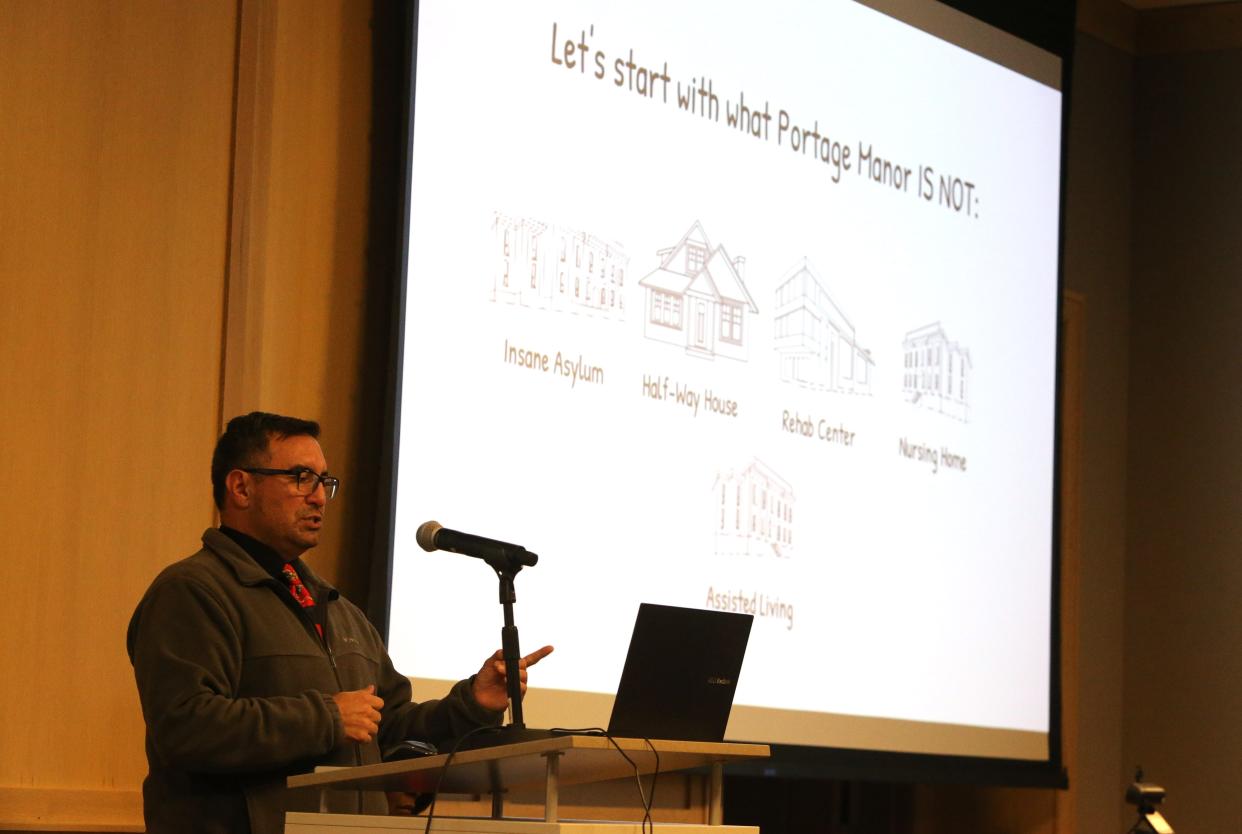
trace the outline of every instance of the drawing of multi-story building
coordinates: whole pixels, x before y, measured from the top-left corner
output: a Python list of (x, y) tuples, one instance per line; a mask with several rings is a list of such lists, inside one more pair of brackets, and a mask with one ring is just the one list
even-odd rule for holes
[(624, 286), (629, 257), (621, 245), (586, 232), (498, 212), (494, 215), (495, 269), (490, 300), (530, 307), (609, 318), (625, 319)]
[(748, 315), (758, 314), (758, 310), (743, 281), (745, 261), (743, 257), (731, 258), (722, 245), (713, 247), (699, 222), (695, 221), (675, 245), (658, 251), (660, 265), (638, 282), (645, 290), (646, 311), (645, 334), (647, 338), (684, 347), (687, 353), (706, 358), (721, 356), (743, 361), (747, 360)]
[(903, 388), (907, 401), (965, 422), (969, 419), (970, 378), (972, 365), (969, 351), (957, 343), (949, 340), (939, 321), (907, 332), (903, 341), (904, 363)]
[(713, 486), (715, 497), (716, 552), (720, 555), (749, 555), (790, 557), (793, 547), (793, 508), (795, 500), (792, 486), (759, 459), (755, 459), (743, 468), (719, 472)]
[(804, 259), (784, 277), (777, 288), (774, 321), (775, 348), (780, 355), (781, 379), (814, 389), (837, 392), (870, 394), (874, 362), (870, 352), (858, 344), (854, 325), (836, 303), (820, 278)]

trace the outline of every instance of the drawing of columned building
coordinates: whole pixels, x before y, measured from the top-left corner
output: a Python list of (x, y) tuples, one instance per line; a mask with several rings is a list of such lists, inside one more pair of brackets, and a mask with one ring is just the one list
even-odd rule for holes
[(814, 389), (847, 393), (870, 394), (874, 362), (869, 351), (858, 344), (854, 325), (836, 303), (822, 282), (805, 260), (791, 270), (777, 288), (774, 321), (775, 347), (780, 355), (781, 379)]
[(903, 387), (906, 399), (910, 402), (965, 422), (969, 419), (970, 380), (972, 363), (969, 351), (958, 344), (949, 340), (939, 321), (906, 333), (903, 343), (904, 361)]
[(792, 486), (764, 463), (755, 459), (744, 468), (719, 472), (713, 486), (716, 498), (716, 552), (720, 555), (748, 555), (790, 557), (793, 547), (793, 508), (795, 500)]
[(582, 231), (496, 212), (493, 223), (495, 262), (491, 300), (523, 306), (609, 318), (625, 319), (624, 286), (629, 257), (621, 245)]
[(647, 338), (684, 347), (688, 354), (705, 358), (721, 356), (744, 361), (748, 359), (747, 336), (750, 330), (746, 318), (759, 312), (743, 281), (745, 257), (731, 258), (722, 245), (713, 247), (699, 222), (695, 221), (676, 245), (657, 251), (661, 264), (638, 282), (645, 290), (646, 309), (645, 334)]

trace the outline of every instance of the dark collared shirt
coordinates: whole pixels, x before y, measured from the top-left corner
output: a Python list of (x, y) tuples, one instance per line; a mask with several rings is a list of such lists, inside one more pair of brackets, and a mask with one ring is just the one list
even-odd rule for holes
[(219, 530), (236, 543), (281, 585), (283, 595), (298, 614), (311, 626), (316, 626), (321, 634), (326, 627), (324, 608), (317, 599), (315, 606), (304, 608), (299, 605), (288, 590), (289, 584), (283, 573), (284, 565), (291, 564), (300, 577), (307, 575), (307, 569), (300, 558), (288, 563), (274, 548), (265, 543), (235, 529), (222, 525)]

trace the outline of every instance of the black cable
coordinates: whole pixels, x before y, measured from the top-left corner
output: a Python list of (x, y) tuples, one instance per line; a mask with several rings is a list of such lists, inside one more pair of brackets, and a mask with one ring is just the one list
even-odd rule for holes
[(644, 792), (638, 766), (617, 743), (611, 734), (601, 728), (590, 728), (591, 734), (603, 735), (629, 764), (633, 770), (644, 814), (640, 827), (640, 832), (654, 834), (654, 823), (651, 817), (651, 813), (654, 802), (654, 793), (660, 769), (659, 754), (649, 737), (642, 739), (651, 750), (655, 758), (655, 766), (651, 781), (649, 794)]
[(597, 727), (571, 728), (553, 727), (548, 732), (553, 734), (574, 735), (601, 736), (607, 736), (607, 732), (604, 729)]
[[(605, 729), (597, 727), (585, 728), (551, 728), (550, 732), (568, 735), (588, 735), (605, 737), (633, 769), (637, 787), (644, 814), (640, 829), (643, 834), (654, 834), (654, 823), (651, 817), (655, 790), (660, 770), (660, 760), (658, 751), (649, 737), (643, 739), (655, 757), (655, 765), (648, 793), (644, 791), (638, 766)], [(424, 834), (429, 834), (441, 785), (444, 777), (454, 757), (465, 740), (471, 736), (484, 731), (492, 731), (496, 728), (484, 726), (474, 728), (456, 740), (441, 767), (427, 812)]]
[(427, 811), (427, 816), (424, 830), (424, 834), (429, 834), (441, 786), (445, 775), (454, 757), (466, 739), (478, 733), (485, 731), (494, 731), (496, 727), (486, 726), (480, 726), (469, 731), (456, 740), (441, 767), (432, 795), (432, 799)]
[(651, 817), (651, 810), (654, 804), (655, 789), (660, 771), (660, 762), (658, 750), (655, 747), (650, 738), (644, 737), (644, 741), (650, 747), (655, 759), (655, 765), (651, 780), (650, 787), (649, 799), (645, 808), (644, 824), (651, 833), (654, 834), (654, 822)]

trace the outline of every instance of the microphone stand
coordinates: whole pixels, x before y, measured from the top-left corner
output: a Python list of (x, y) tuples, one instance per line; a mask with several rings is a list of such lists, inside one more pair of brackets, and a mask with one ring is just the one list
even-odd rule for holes
[(501, 633), (502, 641), (502, 653), (506, 670), (506, 687), (511, 710), (511, 723), (492, 732), (467, 736), (458, 748), (464, 750), (548, 738), (556, 735), (548, 730), (526, 728), (523, 717), (520, 672), (520, 654), (518, 630), (514, 622), (513, 605), (516, 601), (514, 578), (522, 568), (522, 564), (516, 556), (506, 551), (483, 557), (489, 566), (493, 568), (499, 580), (499, 601), (503, 608), (504, 626)]
[(502, 650), (506, 671), (507, 692), (511, 708), (511, 722), (509, 726), (516, 729), (524, 729), (519, 665), (520, 661), (519, 634), (514, 620), (513, 605), (516, 601), (514, 578), (522, 566), (513, 561), (503, 569), (493, 565), (499, 580), (499, 601), (503, 608), (504, 626), (501, 633), (502, 641)]

